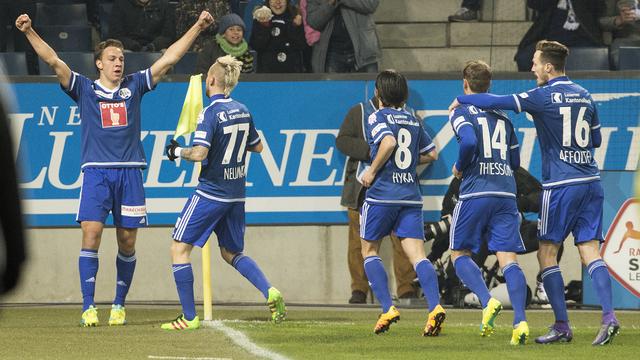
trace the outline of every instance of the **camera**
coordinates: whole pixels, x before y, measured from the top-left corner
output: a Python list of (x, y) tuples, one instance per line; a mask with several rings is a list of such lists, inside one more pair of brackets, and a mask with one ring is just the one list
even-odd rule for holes
[(424, 229), (425, 237), (425, 241), (429, 241), (436, 238), (436, 237), (444, 235), (448, 233), (450, 227), (450, 223), (451, 215), (444, 215), (440, 221), (434, 222), (429, 222), (425, 223)]

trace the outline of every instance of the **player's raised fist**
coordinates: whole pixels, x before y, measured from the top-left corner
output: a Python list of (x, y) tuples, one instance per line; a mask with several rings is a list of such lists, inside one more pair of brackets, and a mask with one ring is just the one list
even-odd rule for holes
[(32, 22), (30, 18), (27, 14), (23, 14), (17, 17), (15, 24), (17, 29), (21, 31), (21, 32), (25, 32), (31, 28)]
[(202, 11), (198, 19), (197, 23), (200, 28), (200, 30), (204, 30), (208, 27), (213, 23), (213, 17), (210, 13), (206, 11)]

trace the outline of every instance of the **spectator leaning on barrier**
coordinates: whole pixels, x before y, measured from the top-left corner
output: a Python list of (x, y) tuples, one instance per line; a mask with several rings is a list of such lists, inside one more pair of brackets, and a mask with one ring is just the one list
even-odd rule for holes
[(191, 26), (198, 17), (202, 11), (207, 11), (213, 16), (214, 22), (212, 26), (201, 33), (192, 46), (190, 51), (200, 52), (209, 44), (215, 42), (215, 37), (219, 21), (222, 17), (230, 13), (230, 5), (228, 0), (181, 0), (178, 4), (175, 11), (176, 25), (176, 34), (181, 37)]
[(253, 63), (254, 57), (249, 48), (248, 44), (243, 37), (245, 25), (242, 19), (236, 14), (231, 13), (224, 16), (220, 20), (218, 30), (218, 34), (215, 35), (215, 42), (209, 43), (198, 55), (196, 67), (196, 73), (200, 73), (207, 74), (209, 67), (214, 64), (217, 58), (227, 55), (233, 56), (243, 63), (242, 68), (242, 73), (249, 73), (254, 72)]
[(287, 0), (266, 0), (264, 5), (254, 11), (254, 23), (250, 40), (250, 46), (258, 52), (257, 73), (297, 73), (304, 72), (303, 50), (307, 47), (302, 22), (302, 18), (297, 7), (290, 6)]
[(319, 73), (324, 72), (377, 72), (380, 55), (380, 49), (373, 16), (379, 4), (379, 0), (307, 0), (307, 21), (311, 27), (321, 32), (320, 40), (313, 46), (312, 63), (313, 72)]
[(537, 41), (545, 39), (557, 41), (569, 47), (592, 47), (603, 46), (602, 35), (598, 19), (604, 14), (605, 8), (604, 0), (527, 0), (527, 6), (537, 12), (534, 22), (521, 41), (514, 59), (517, 63), (518, 71), (530, 71), (532, 67), (532, 60)]
[(610, 47), (610, 56), (612, 67), (618, 70), (619, 58), (619, 49), (623, 46), (632, 46), (636, 47), (640, 46), (640, 11), (637, 0), (607, 0), (607, 9), (606, 16), (600, 18), (600, 24), (603, 30), (612, 32), (613, 40)]
[(167, 0), (116, 0), (113, 6), (109, 23), (109, 37), (115, 39), (120, 40), (123, 44), (126, 50), (151, 52), (165, 50), (174, 40), (176, 35), (175, 28), (174, 13)]

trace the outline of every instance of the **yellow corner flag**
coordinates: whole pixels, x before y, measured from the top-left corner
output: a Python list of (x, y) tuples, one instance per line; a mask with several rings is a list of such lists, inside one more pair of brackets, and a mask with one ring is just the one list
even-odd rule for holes
[(202, 74), (198, 74), (190, 77), (190, 81), (181, 112), (174, 135), (174, 139), (180, 136), (194, 132), (197, 126), (197, 119), (199, 114), (203, 108), (202, 77)]
[[(181, 112), (174, 135), (174, 139), (183, 135), (190, 134), (196, 130), (198, 117), (203, 108), (202, 74), (198, 74), (190, 77), (190, 81)], [(211, 252), (209, 242), (206, 242), (202, 249), (203, 296), (204, 320), (212, 320), (212, 300), (211, 277)], [(199, 168), (200, 162), (193, 165)]]

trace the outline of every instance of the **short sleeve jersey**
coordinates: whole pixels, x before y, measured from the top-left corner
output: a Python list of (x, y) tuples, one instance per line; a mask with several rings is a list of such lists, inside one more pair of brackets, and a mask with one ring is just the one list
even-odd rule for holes
[(197, 189), (201, 195), (214, 200), (224, 202), (245, 202), (246, 158), (247, 148), (256, 145), (261, 141), (253, 122), (252, 116), (245, 105), (230, 98), (226, 98), (221, 95), (213, 95), (210, 104), (200, 114), (193, 142), (193, 146), (203, 146), (210, 149), (207, 158), (203, 161)]
[(109, 89), (103, 86), (99, 80), (93, 81), (78, 73), (72, 71), (69, 88), (63, 90), (77, 103), (81, 121), (81, 168), (91, 167), (114, 168), (132, 167), (145, 168), (147, 164), (141, 141), (141, 106), (142, 96), (153, 88), (150, 69), (126, 75), (117, 89)]
[(383, 205), (398, 205), (422, 207), (422, 199), (419, 187), (419, 181), (416, 170), (420, 154), (424, 154), (433, 150), (435, 146), (420, 121), (405, 109), (383, 108), (370, 115), (365, 125), (365, 138), (370, 147), (371, 159), (376, 159), (380, 143), (385, 136), (393, 136), (396, 140), (397, 144), (389, 159), (377, 173), (372, 185), (366, 190), (366, 201)]
[(519, 151), (519, 144), (512, 124), (504, 112), (497, 110), (483, 110), (471, 105), (462, 105), (454, 110), (450, 115), (450, 123), (459, 142), (459, 131), (466, 126), (472, 127), (477, 140), (477, 145), (471, 162), (465, 169), (460, 169), (463, 174), (459, 198), (464, 199), (487, 196), (516, 197), (516, 187), (514, 172), (510, 165), (510, 151)]
[(591, 130), (599, 129), (600, 125), (596, 106), (588, 91), (563, 76), (551, 80), (547, 85), (533, 89), (527, 92), (513, 95), (518, 111), (525, 111), (532, 115), (536, 129), (542, 155), (542, 182), (545, 189), (575, 183), (581, 183), (599, 180), (599, 171), (593, 155), (594, 151), (591, 135)]

